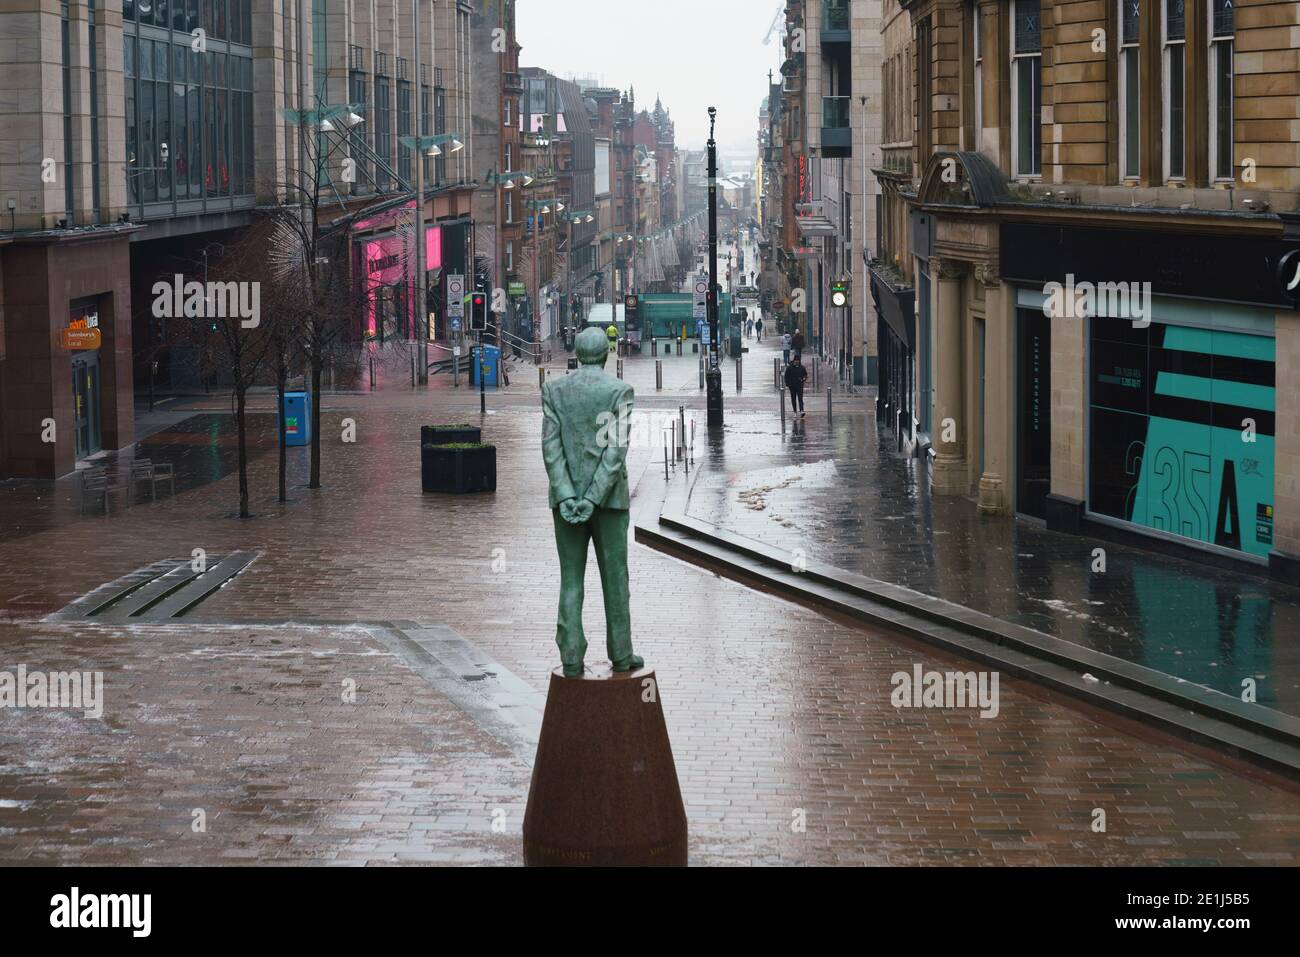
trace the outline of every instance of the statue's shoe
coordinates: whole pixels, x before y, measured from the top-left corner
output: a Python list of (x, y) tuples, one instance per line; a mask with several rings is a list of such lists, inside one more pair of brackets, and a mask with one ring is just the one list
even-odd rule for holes
[(568, 678), (574, 678), (582, 676), (584, 673), (584, 667), (583, 663), (579, 663), (576, 665), (564, 665), (564, 676)]
[(616, 673), (624, 673), (642, 668), (644, 667), (644, 661), (640, 656), (632, 655), (613, 663), (613, 671)]

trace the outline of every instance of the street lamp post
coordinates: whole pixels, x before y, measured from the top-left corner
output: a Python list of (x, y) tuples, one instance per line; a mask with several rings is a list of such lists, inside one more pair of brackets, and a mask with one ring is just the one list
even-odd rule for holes
[[(495, 256), (496, 280), (499, 287), (504, 288), (504, 254), (505, 242), (503, 234), (504, 229), (503, 198), (505, 191), (529, 186), (534, 182), (533, 177), (523, 171), (505, 171), (503, 172), (491, 172), (486, 175), (486, 181), (494, 185), (494, 193), (496, 212), (496, 232), (497, 236)], [(504, 356), (505, 346), (504, 339), (505, 329), (509, 311), (497, 315), (497, 326), (498, 345)]]
[[(566, 220), (568, 224), (568, 240), (566, 260), (566, 297), (570, 318), (573, 314), (574, 299), (573, 270), (574, 248), (574, 226), (579, 223), (590, 224), (594, 221), (594, 217), (590, 211), (576, 211), (570, 210), (566, 216)], [(575, 326), (575, 335), (577, 330)]]
[(718, 313), (719, 306), (717, 212), (717, 148), (714, 132), (717, 110), (709, 106), (710, 133), (707, 145), (708, 167), (709, 254), (709, 290), (707, 298), (707, 318), (710, 332), (709, 357), (706, 381), (707, 426), (711, 429), (722, 429), (724, 422), (722, 387), (718, 345), (719, 334)]
[[(541, 217), (552, 212), (550, 201), (545, 200), (527, 201), (526, 208), (532, 209), (533, 293), (536, 300), (533, 311), (533, 340), (535, 365), (541, 365), (541, 337), (540, 333), (541, 315), (539, 252), (538, 246), (541, 226)], [(554, 201), (558, 210), (563, 208), (561, 203)]]

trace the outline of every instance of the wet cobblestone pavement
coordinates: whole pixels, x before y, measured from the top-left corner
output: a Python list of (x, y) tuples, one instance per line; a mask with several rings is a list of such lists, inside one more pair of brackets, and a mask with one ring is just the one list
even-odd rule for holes
[[(765, 414), (730, 421), (724, 446), (711, 454), (687, 510), (693, 517), (854, 573), (900, 585), (1239, 697), (1244, 678), (1256, 680), (1259, 703), (1300, 716), (1300, 591), (1225, 567), (1201, 564), (1119, 544), (1053, 532), (1034, 522), (980, 514), (972, 498), (931, 496), (921, 461), (900, 456), (888, 431), (878, 432), (872, 414), (838, 416), (828, 429), (820, 404), (801, 422), (791, 421), (784, 431)], [(1107, 571), (1093, 574), (1093, 548), (1105, 547)]]
[[(478, 421), (476, 396), (443, 390), (427, 396), (401, 390), (326, 397), (323, 490), (305, 489), (306, 450), (292, 450), (289, 505), (275, 503), (275, 459), (269, 399), (254, 402), (253, 520), (233, 520), (237, 482), (230, 470), (231, 424), (219, 400), (189, 403), (199, 417), (149, 439), (149, 456), (177, 463), (177, 494), (119, 496), (108, 516), (80, 509), (76, 480), (0, 489), (0, 667), (103, 670), (106, 704), (100, 720), (68, 712), (0, 710), (0, 862), (227, 863), (517, 863), (528, 762), (367, 630), (369, 622), (444, 624), (540, 693), (555, 662), (554, 619), (558, 580), (541, 460), (536, 374), (524, 369), (507, 396), (492, 396), (484, 436), (500, 448), (497, 495), (456, 498), (419, 495), (418, 427), (433, 422)], [(1300, 794), (1294, 786), (1013, 680), (1002, 681), (999, 713), (893, 709), (890, 676), (897, 671), (952, 669), (961, 663), (887, 633), (842, 624), (635, 544), (630, 547), (633, 628), (638, 650), (656, 668), (690, 824), (691, 863), (1072, 864), (1294, 863), (1300, 855)], [(256, 550), (255, 562), (186, 618), (163, 624), (43, 623), (39, 620), (101, 585), (158, 560), (188, 558), (196, 547), (213, 555)], [(781, 455), (770, 362), (756, 347), (742, 398), (729, 397), (730, 427), (722, 453), (701, 446), (699, 464), (717, 470), (719, 504), (754, 485), (753, 470), (802, 465)], [(702, 407), (694, 356), (665, 362), (665, 395), (655, 397), (652, 360), (628, 360), (628, 371), (646, 415)], [(656, 420), (629, 459), (641, 501), (664, 483)], [(823, 447), (848, 457), (866, 418), (862, 398), (841, 401)], [(807, 489), (808, 513), (772, 494), (770, 509), (794, 522), (810, 522), (831, 500)], [(604, 628), (594, 562), (588, 579), (587, 631)], [(743, 534), (754, 533), (746, 519), (790, 531), (767, 516), (727, 505)], [(357, 422), (356, 444), (339, 441), (344, 417)], [(343, 681), (357, 679), (357, 703), (341, 701)], [(1107, 832), (1091, 832), (1095, 808), (1107, 810)], [(196, 807), (206, 812), (206, 833), (190, 828)], [(807, 832), (791, 829), (802, 810)]]

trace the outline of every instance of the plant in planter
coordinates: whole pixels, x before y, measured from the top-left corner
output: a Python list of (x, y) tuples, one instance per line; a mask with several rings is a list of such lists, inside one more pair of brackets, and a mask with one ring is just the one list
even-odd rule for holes
[(479, 492), (496, 492), (496, 446), (463, 442), (446, 444), (425, 443), (422, 447), (422, 488), (424, 493), (442, 493), (459, 494)]
[(452, 425), (443, 425), (425, 426), (421, 428), (421, 445), (442, 445), (462, 443), (476, 444), (481, 442), (481, 428), (465, 424), (454, 424)]

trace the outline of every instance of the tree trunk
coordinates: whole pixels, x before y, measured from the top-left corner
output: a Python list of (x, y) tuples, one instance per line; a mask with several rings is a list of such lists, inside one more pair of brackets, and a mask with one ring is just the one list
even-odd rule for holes
[(237, 384), (237, 410), (238, 456), (240, 499), (240, 518), (250, 518), (247, 465), (246, 430), (246, 387), (241, 384)]
[(311, 403), (312, 432), (311, 439), (311, 473), (309, 487), (313, 489), (320, 489), (321, 441), (321, 386), (323, 358), (317, 350), (311, 357), (311, 373), (312, 383), (310, 399)]

